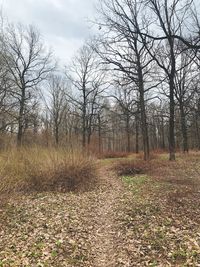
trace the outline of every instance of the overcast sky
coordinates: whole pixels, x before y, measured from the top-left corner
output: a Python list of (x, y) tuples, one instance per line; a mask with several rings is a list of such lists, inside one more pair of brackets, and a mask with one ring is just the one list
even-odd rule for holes
[(60, 58), (63, 64), (67, 63), (74, 54), (83, 43), (85, 39), (91, 35), (95, 30), (89, 21), (95, 16), (95, 4), (96, 0), (0, 0), (0, 3), (3, 10), (3, 14), (12, 22), (21, 22), (27, 24), (33, 24), (39, 29), (47, 44), (52, 47), (56, 56)]

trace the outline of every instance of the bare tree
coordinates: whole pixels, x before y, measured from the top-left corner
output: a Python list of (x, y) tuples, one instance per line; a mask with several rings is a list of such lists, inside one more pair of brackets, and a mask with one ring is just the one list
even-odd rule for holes
[(27, 27), (21, 25), (13, 26), (15, 25), (10, 25), (5, 28), (3, 37), (1, 40), (3, 51), (2, 55), (4, 63), (6, 66), (10, 76), (10, 80), (13, 84), (11, 92), (12, 97), (18, 102), (18, 126), (17, 141), (19, 146), (22, 144), (23, 130), (25, 122), (26, 108), (27, 104), (32, 98), (36, 93), (36, 89), (39, 84), (45, 79), (54, 68), (56, 66), (52, 62), (52, 56), (51, 52), (47, 52), (41, 40), (40, 34), (35, 28), (31, 26)]
[[(181, 36), (181, 33), (183, 29), (183, 22), (188, 14), (187, 12), (190, 6), (191, 2), (187, 0), (183, 2), (179, 0), (168, 1), (164, 0), (160, 1), (156, 0), (149, 0), (145, 2), (153, 13), (153, 17), (152, 21), (153, 27), (157, 28), (159, 34), (151, 37), (155, 42), (158, 42), (155, 47), (155, 49), (152, 49), (152, 45), (148, 50), (151, 56), (166, 75), (169, 87), (169, 93), (168, 95), (170, 103), (169, 133), (169, 144), (170, 160), (175, 160), (175, 134), (174, 130), (175, 124), (175, 102), (174, 98), (175, 90), (175, 79), (177, 68), (177, 64), (176, 57), (177, 53), (180, 53), (179, 49), (179, 42), (177, 42), (177, 36)], [(150, 37), (150, 35), (146, 33), (142, 33), (142, 35), (140, 31), (141, 36)]]
[(143, 140), (144, 158), (145, 160), (149, 158), (149, 145), (148, 126), (146, 112), (146, 94), (153, 86), (152, 78), (150, 74), (152, 69), (152, 60), (149, 56), (144, 43), (149, 43), (148, 37), (144, 40), (144, 36), (141, 37), (140, 33), (141, 27), (145, 27), (141, 12), (143, 6), (140, 1), (134, 0), (135, 1), (123, 0), (125, 1), (117, 0), (110, 0), (112, 1), (103, 0), (100, 11), (102, 16), (102, 19), (100, 23), (101, 28), (105, 28), (105, 32), (99, 42), (98, 52), (104, 61), (112, 66), (114, 71), (121, 72), (126, 81), (127, 85), (130, 85), (138, 91), (139, 103), (139, 108), (141, 116), (141, 124)]
[(96, 110), (98, 107), (97, 98), (102, 94), (105, 89), (105, 72), (101, 70), (101, 66), (97, 56), (91, 47), (87, 44), (80, 49), (78, 53), (73, 60), (71, 65), (68, 69), (66, 74), (72, 85), (73, 94), (68, 94), (68, 98), (79, 110), (81, 118), (82, 124), (82, 145), (84, 149), (86, 146), (86, 142), (90, 145), (90, 140), (92, 132), (92, 126), (94, 117), (96, 114)]
[(189, 149), (188, 140), (187, 119), (188, 113), (189, 115), (191, 103), (195, 96), (197, 88), (197, 85), (199, 73), (198, 69), (196, 65), (191, 58), (190, 51), (186, 51), (188, 52), (182, 52), (179, 57), (178, 59), (178, 63), (177, 64), (179, 68), (176, 73), (175, 82), (175, 96), (179, 106), (180, 114), (181, 131), (182, 135), (182, 144), (183, 152), (188, 152)]
[(132, 133), (133, 129), (131, 129), (131, 121), (133, 116), (137, 116), (139, 114), (137, 97), (135, 95), (135, 91), (132, 85), (130, 86), (123, 86), (123, 82), (117, 85), (117, 88), (115, 93), (112, 97), (116, 100), (119, 106), (119, 116), (121, 115), (125, 123), (125, 128), (127, 144), (127, 149), (126, 147), (127, 152), (131, 152), (131, 131)]
[(67, 109), (66, 92), (66, 84), (63, 78), (57, 75), (51, 75), (49, 78), (48, 82), (49, 90), (49, 100), (46, 101), (46, 105), (48, 109), (49, 110), (53, 125), (53, 129), (55, 140), (57, 146), (59, 143), (59, 133), (61, 125), (65, 123), (63, 121), (65, 113)]

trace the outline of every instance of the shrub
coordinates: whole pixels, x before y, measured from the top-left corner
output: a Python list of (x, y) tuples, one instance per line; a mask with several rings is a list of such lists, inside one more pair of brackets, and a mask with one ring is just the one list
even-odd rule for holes
[(122, 152), (109, 151), (105, 152), (99, 155), (98, 158), (101, 159), (105, 159), (120, 158), (125, 158), (129, 156), (130, 154), (131, 153), (123, 152)]
[(62, 150), (50, 149), (41, 149), (37, 148), (27, 149), (23, 148), (21, 149), (17, 149), (0, 154), (0, 193), (2, 194), (23, 191), (23, 192), (30, 191), (39, 191), (56, 190), (63, 191), (82, 190), (86, 190), (95, 182), (96, 174), (96, 166), (93, 160), (84, 156), (81, 153)]
[(147, 163), (142, 161), (132, 161), (128, 160), (130, 161), (120, 161), (115, 164), (113, 169), (116, 171), (119, 176), (133, 176), (139, 174), (143, 174), (147, 171), (149, 167)]

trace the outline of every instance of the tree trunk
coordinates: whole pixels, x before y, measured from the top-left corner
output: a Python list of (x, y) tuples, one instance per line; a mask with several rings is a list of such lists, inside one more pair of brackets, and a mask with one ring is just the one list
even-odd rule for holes
[(169, 128), (169, 160), (175, 160), (175, 103), (174, 99), (175, 83), (174, 85), (176, 66), (176, 61), (174, 53), (174, 41), (170, 35), (169, 42), (170, 48), (171, 66), (171, 71), (169, 77), (169, 88), (170, 92), (169, 96), (170, 102), (170, 109)]
[(130, 118), (129, 114), (127, 114), (126, 119), (126, 129), (127, 143), (127, 152), (129, 153), (131, 151), (130, 144)]
[(183, 153), (188, 152), (189, 148), (188, 147), (188, 139), (187, 130), (186, 119), (183, 105), (184, 104), (180, 103), (180, 108), (181, 122), (182, 138), (183, 152), (185, 152)]
[(89, 149), (89, 147), (91, 142), (91, 138), (92, 132), (91, 134), (91, 129), (88, 129), (87, 143)]
[(84, 104), (83, 110), (82, 125), (82, 146), (84, 150), (86, 146), (86, 108)]
[(21, 116), (18, 121), (18, 126), (17, 141), (17, 145), (18, 147), (22, 146), (22, 142), (23, 130), (23, 119)]
[(19, 112), (18, 125), (17, 142), (17, 146), (19, 147), (22, 146), (23, 131), (24, 121), (24, 116), (25, 100), (25, 88), (22, 88), (22, 93), (20, 103), (20, 108)]
[(196, 112), (194, 120), (195, 122), (196, 133), (197, 141), (197, 145), (199, 151), (200, 149), (200, 135), (199, 131), (198, 118), (199, 120), (198, 112)]
[(102, 146), (101, 141), (101, 119), (99, 115), (98, 116), (98, 145), (99, 155), (102, 151), (102, 147), (100, 146)]
[(148, 160), (149, 158), (149, 142), (148, 131), (146, 117), (146, 113), (144, 104), (144, 100), (142, 98), (140, 102), (141, 106), (141, 124), (142, 128), (143, 142), (144, 156), (144, 160)]
[(138, 114), (136, 114), (135, 118), (136, 126), (135, 131), (136, 129), (136, 144), (135, 142), (136, 148), (135, 146), (136, 154), (140, 153), (139, 152), (139, 127)]
[(175, 116), (175, 112), (174, 95), (174, 82), (171, 77), (170, 84), (170, 111), (169, 128), (169, 160), (175, 160), (175, 137), (174, 132), (175, 126), (174, 128), (175, 121), (174, 123)]
[(141, 125), (143, 141), (144, 156), (144, 160), (148, 160), (149, 158), (149, 140), (147, 123), (146, 112), (144, 94), (144, 88), (143, 73), (140, 60), (140, 56), (137, 49), (137, 44), (135, 44), (137, 59), (137, 64), (138, 78), (139, 96), (139, 102), (141, 114)]
[(56, 146), (58, 146), (59, 142), (59, 128), (56, 124), (55, 129), (55, 134)]
[(141, 125), (143, 141), (144, 156), (144, 160), (148, 160), (149, 158), (149, 141), (148, 130), (147, 123), (146, 112), (145, 105), (144, 94), (144, 90), (143, 79), (141, 75), (138, 76), (140, 76), (139, 79), (140, 97), (140, 101), (141, 119)]
[(162, 115), (161, 121), (161, 125), (162, 139), (162, 149), (165, 149), (165, 135), (164, 122), (163, 116)]

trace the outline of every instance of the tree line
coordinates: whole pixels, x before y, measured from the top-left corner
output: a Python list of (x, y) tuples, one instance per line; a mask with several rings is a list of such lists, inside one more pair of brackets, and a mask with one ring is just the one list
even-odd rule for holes
[(98, 34), (86, 41), (67, 66), (63, 69), (57, 65), (53, 53), (44, 46), (43, 41), (37, 29), (31, 26), (13, 25), (2, 23), (1, 28), (0, 53), (0, 107), (2, 147), (9, 143), (15, 143), (19, 146), (36, 143), (47, 146), (59, 146), (82, 147), (83, 151), (90, 150), (97, 153), (108, 151), (144, 152), (144, 160), (150, 158), (150, 151), (160, 149), (169, 150), (169, 160), (175, 160), (176, 149), (187, 153), (190, 149), (200, 149), (200, 90), (199, 86), (200, 76), (200, 26), (197, 2), (189, 0), (104, 0), (99, 2), (98, 15), (94, 23), (98, 30)]

